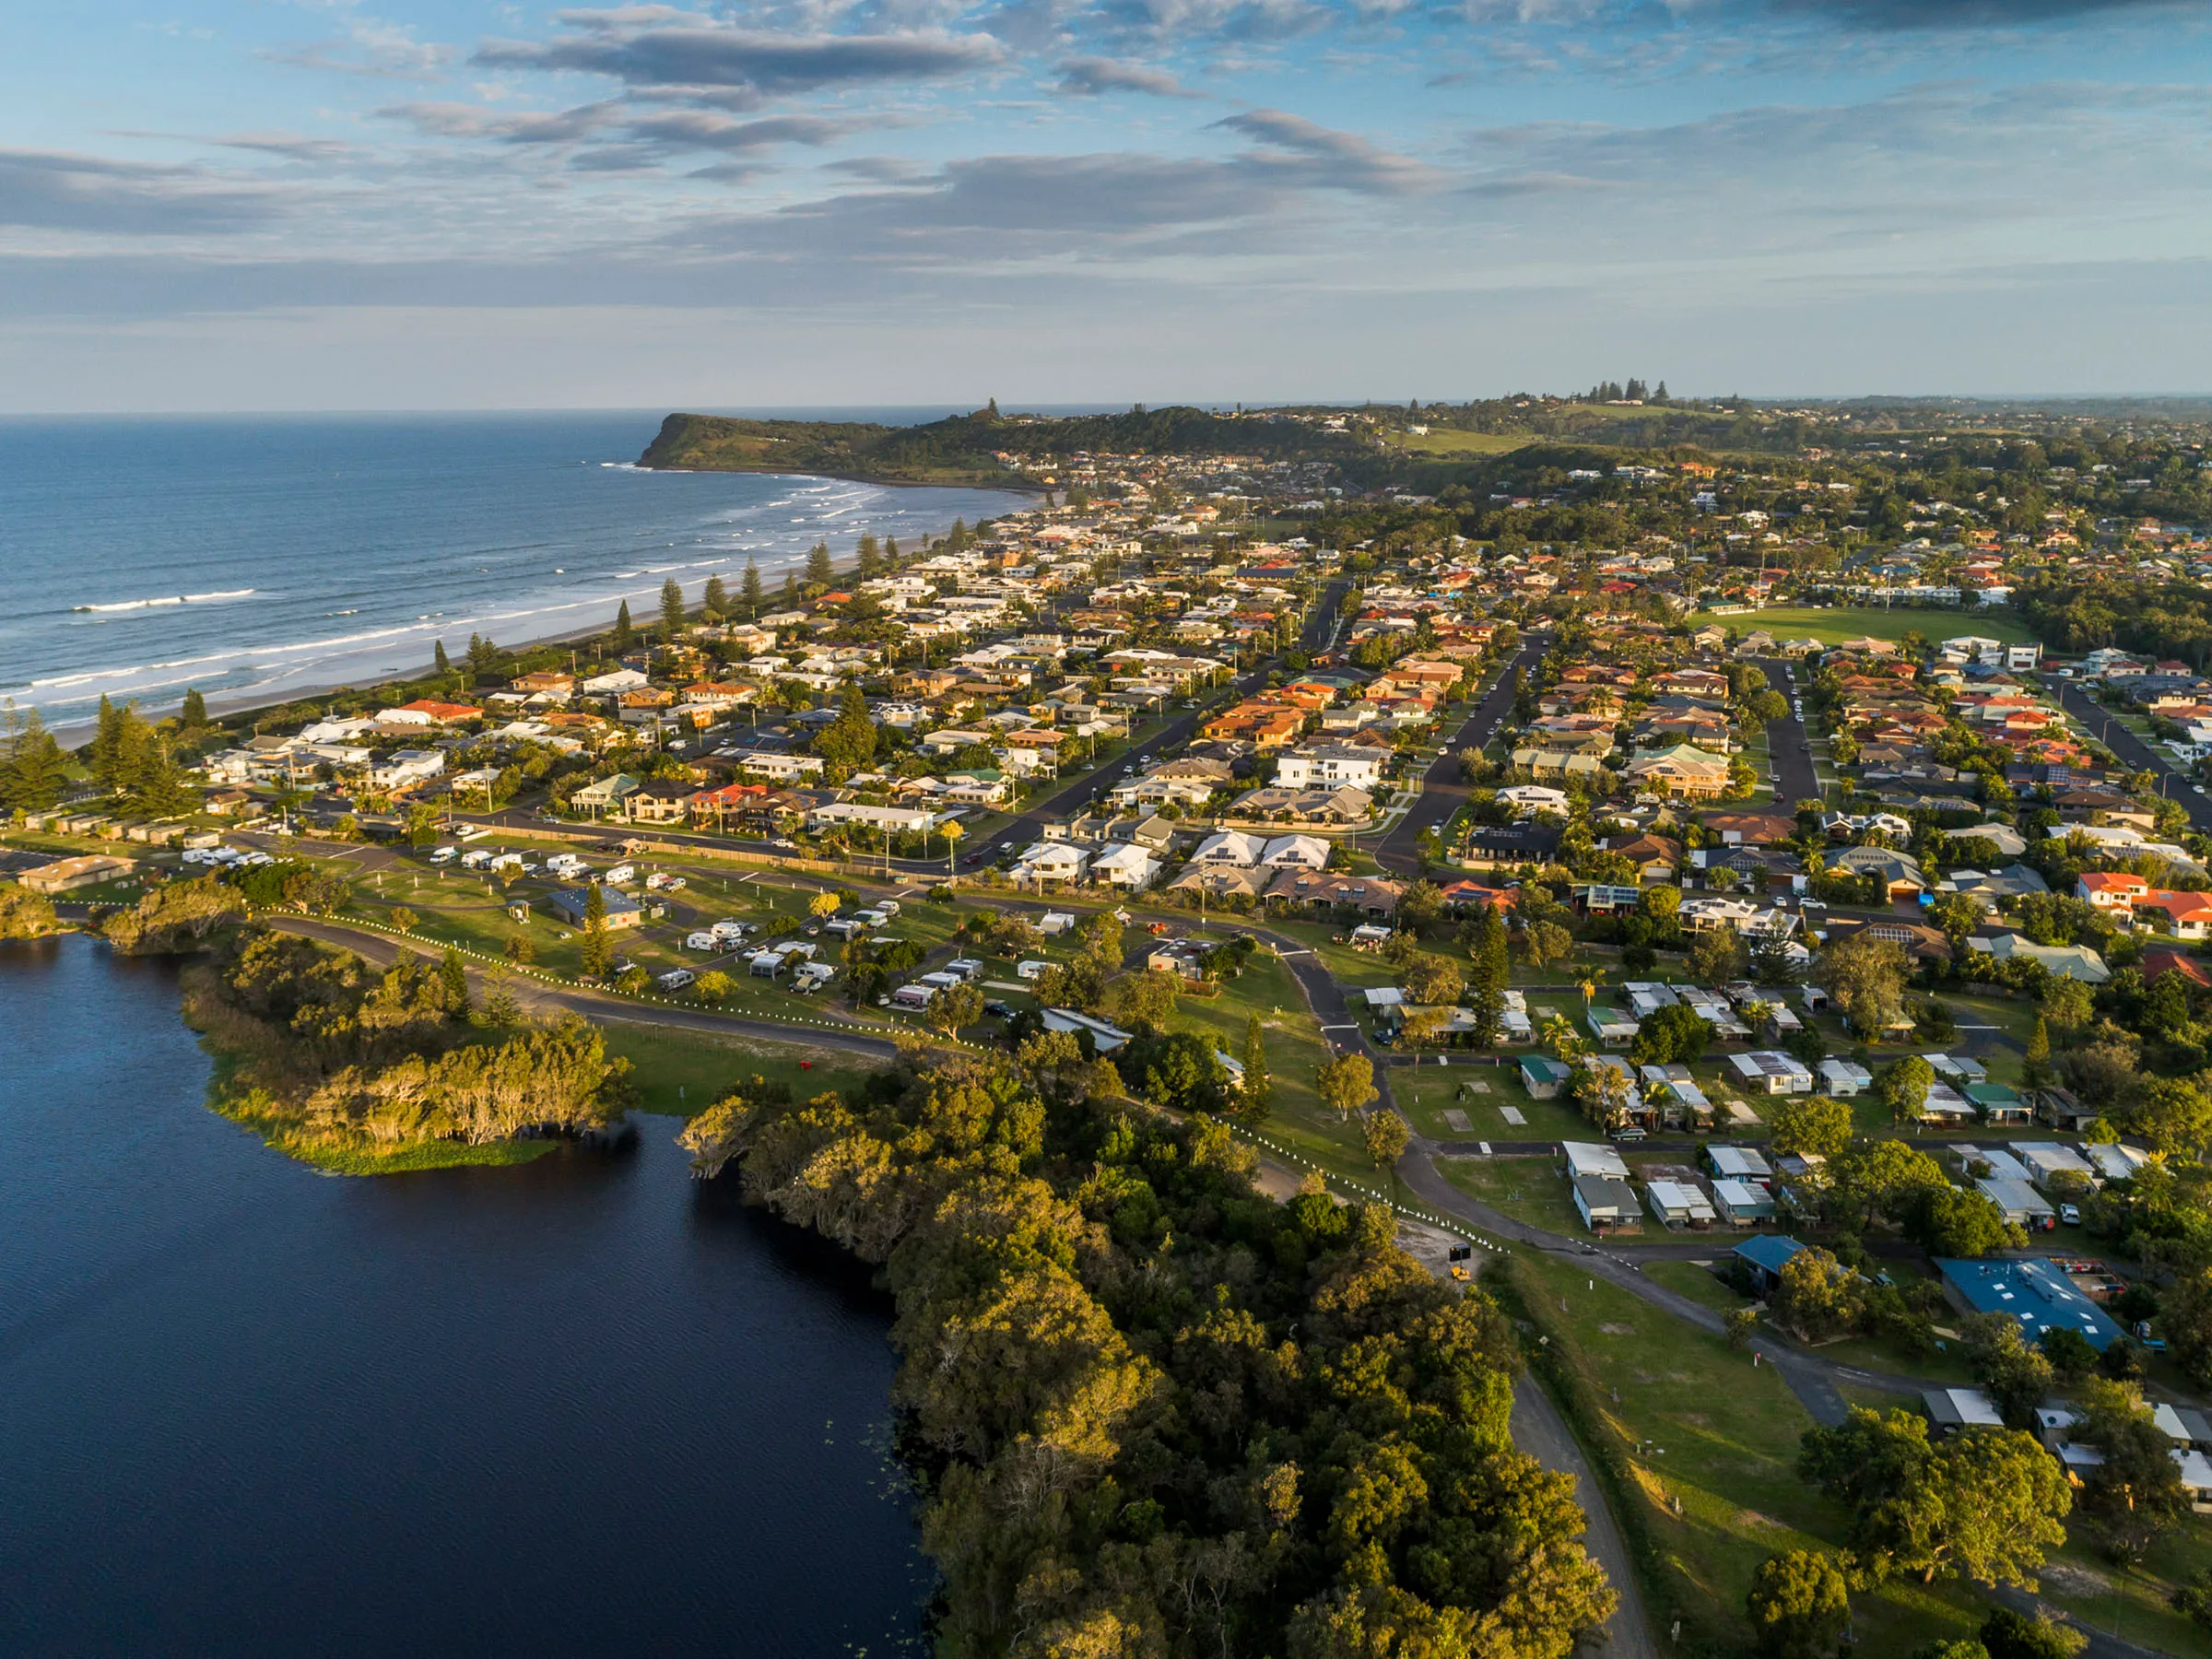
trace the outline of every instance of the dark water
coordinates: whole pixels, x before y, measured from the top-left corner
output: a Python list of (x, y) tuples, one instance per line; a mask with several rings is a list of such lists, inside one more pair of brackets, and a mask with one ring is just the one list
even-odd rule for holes
[(0, 952), (0, 1653), (7, 1655), (886, 1654), (914, 1645), (931, 1578), (887, 1458), (888, 1310), (857, 1269), (812, 1241), (693, 1188), (665, 1120), (651, 1120), (634, 1155), (557, 1154), (522, 1169), (336, 1181), (285, 1160), (201, 1106), (208, 1064), (179, 1020), (173, 976), (76, 938)]

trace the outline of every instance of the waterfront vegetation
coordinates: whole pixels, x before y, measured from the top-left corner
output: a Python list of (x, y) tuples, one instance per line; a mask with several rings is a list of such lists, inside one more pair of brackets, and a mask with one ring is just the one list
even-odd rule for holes
[(1387, 1209), (1340, 1206), (1315, 1188), (1282, 1206), (1255, 1194), (1250, 1154), (1203, 1113), (1179, 1122), (1123, 1098), (1120, 1079), (1062, 1034), (1038, 1034), (1016, 1056), (912, 1052), (855, 1099), (748, 1083), (695, 1119), (684, 1136), (705, 1170), (736, 1162), (748, 1197), (879, 1264), (898, 1300), (899, 1402), (910, 1415), (905, 1452), (924, 1491), (924, 1536), (946, 1580), (939, 1635), (949, 1652), (1039, 1654), (1493, 1653), (1562, 1659), (1614, 1600), (1583, 1547), (1571, 1482), (1512, 1450), (1507, 1424), (1517, 1345), (1488, 1299), (1440, 1282), (1399, 1250)]
[(381, 972), (360, 958), (302, 938), (250, 928), (232, 935), (206, 959), (189, 966), (183, 979), (185, 1017), (222, 1060), (212, 1104), (281, 1150), (325, 1168), (354, 1173), (526, 1159), (550, 1136), (599, 1128), (629, 1105), (629, 1063), (607, 1053), (602, 1033), (579, 1018), (535, 1025), (512, 1006), (474, 1007), (458, 957), (434, 965), (406, 954)]

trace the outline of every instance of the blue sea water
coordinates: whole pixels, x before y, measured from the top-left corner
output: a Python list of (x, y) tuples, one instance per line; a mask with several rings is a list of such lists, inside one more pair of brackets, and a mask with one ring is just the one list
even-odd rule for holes
[[(63, 726), (82, 723), (101, 694), (164, 711), (194, 686), (218, 709), (406, 672), (429, 664), (436, 640), (456, 653), (474, 631), (509, 645), (607, 625), (624, 598), (642, 616), (671, 574), (694, 596), (712, 574), (735, 582), (750, 559), (774, 582), (818, 539), (849, 555), (863, 530), (912, 542), (1019, 506), (1021, 498), (986, 490), (888, 488), (825, 478), (641, 471), (631, 465), (658, 429), (658, 412), (535, 415), (198, 418), (49, 418), (0, 420), (0, 694)], [(817, 411), (830, 418), (917, 420), (943, 411)]]

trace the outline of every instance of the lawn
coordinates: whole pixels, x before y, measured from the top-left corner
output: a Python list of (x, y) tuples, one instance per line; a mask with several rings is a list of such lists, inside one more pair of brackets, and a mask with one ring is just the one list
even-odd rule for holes
[(1525, 1224), (1569, 1236), (1581, 1237), (1587, 1231), (1574, 1206), (1571, 1189), (1562, 1170), (1547, 1158), (1441, 1158), (1435, 1165), (1454, 1186), (1477, 1200)]
[(1980, 612), (1856, 606), (1849, 607), (1775, 607), (1723, 616), (1705, 610), (1688, 618), (1692, 629), (1715, 622), (1744, 632), (1767, 631), (1780, 638), (1813, 638), (1832, 645), (1859, 636), (1899, 641), (1907, 631), (1917, 631), (1932, 642), (1969, 633), (2010, 643), (2030, 641), (2035, 635), (2024, 625), (2008, 618)]
[[(1600, 1441), (1590, 1450), (1618, 1473), (1612, 1482), (1632, 1555), (1641, 1538), (1652, 1546), (1644, 1585), (1654, 1625), (1664, 1636), (1677, 1617), (1682, 1620), (1681, 1652), (1745, 1651), (1750, 1637), (1741, 1611), (1753, 1571), (1768, 1555), (1794, 1547), (1837, 1548), (1845, 1536), (1843, 1511), (1797, 1478), (1794, 1464), (1810, 1417), (1773, 1371), (1601, 1280), (1593, 1280), (1568, 1261), (1516, 1251), (1512, 1270), (1542, 1335), (1547, 1367), (1555, 1362), (1581, 1406), (1577, 1427)], [(1860, 1652), (1903, 1654), (1925, 1641), (1966, 1635), (1983, 1615), (1979, 1599), (1958, 1586), (1894, 1585), (1853, 1597)]]
[(856, 1092), (867, 1074), (865, 1059), (845, 1052), (673, 1028), (610, 1020), (600, 1025), (608, 1053), (631, 1062), (643, 1112), (686, 1117), (704, 1109), (737, 1081), (758, 1076), (788, 1085), (801, 1100), (825, 1091)]
[[(1559, 1100), (1537, 1101), (1527, 1096), (1516, 1065), (1476, 1065), (1449, 1055), (1450, 1064), (1439, 1067), (1431, 1059), (1417, 1066), (1392, 1066), (1388, 1073), (1396, 1101), (1418, 1132), (1436, 1139), (1519, 1142), (1594, 1138), (1594, 1130), (1577, 1110)], [(1442, 1116), (1447, 1109), (1464, 1113), (1470, 1127), (1461, 1130)], [(1509, 1106), (1521, 1112), (1524, 1122), (1517, 1126), (1507, 1121), (1500, 1109)]]

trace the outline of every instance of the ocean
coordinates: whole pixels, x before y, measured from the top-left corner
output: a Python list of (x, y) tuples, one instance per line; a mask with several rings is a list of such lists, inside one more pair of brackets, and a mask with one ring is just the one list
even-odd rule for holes
[[(671, 574), (694, 602), (710, 575), (735, 583), (749, 558), (772, 585), (820, 539), (846, 558), (864, 531), (913, 542), (1025, 504), (1022, 497), (987, 490), (883, 487), (819, 477), (646, 472), (632, 464), (657, 430), (661, 414), (642, 411), (547, 415), (10, 418), (0, 428), (0, 694), (63, 728), (81, 725), (102, 694), (163, 712), (194, 687), (216, 708), (278, 700), (333, 685), (369, 681), (428, 665), (437, 640), (457, 657), (472, 632), (508, 645), (609, 625), (624, 598), (643, 623)], [(945, 410), (812, 411), (825, 418), (929, 419)]]

